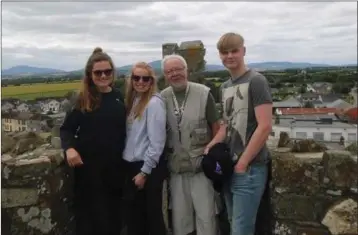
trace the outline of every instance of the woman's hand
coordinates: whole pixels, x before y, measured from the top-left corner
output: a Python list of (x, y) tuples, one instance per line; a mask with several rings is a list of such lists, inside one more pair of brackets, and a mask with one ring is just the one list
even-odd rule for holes
[(143, 189), (146, 181), (146, 175), (143, 173), (141, 172), (137, 174), (133, 179), (133, 180), (135, 184), (139, 189)]
[(83, 164), (80, 154), (73, 148), (69, 148), (66, 152), (67, 162), (70, 167), (74, 167), (79, 166)]

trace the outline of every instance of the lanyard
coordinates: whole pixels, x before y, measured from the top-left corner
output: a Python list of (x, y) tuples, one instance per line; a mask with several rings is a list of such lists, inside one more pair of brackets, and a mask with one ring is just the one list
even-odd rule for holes
[(189, 83), (186, 88), (184, 100), (183, 101), (180, 108), (179, 109), (179, 105), (176, 97), (173, 90), (172, 89), (172, 94), (174, 106), (175, 115), (180, 118), (180, 120), (177, 121), (180, 123), (180, 121), (183, 114), (187, 99), (189, 91)]
[(183, 101), (180, 108), (176, 97), (172, 88), (172, 93), (174, 108), (175, 115), (177, 118), (177, 126), (179, 133), (179, 140), (181, 143), (181, 139), (180, 122), (181, 122), (184, 110), (188, 95), (189, 91), (189, 83), (186, 88), (184, 100)]

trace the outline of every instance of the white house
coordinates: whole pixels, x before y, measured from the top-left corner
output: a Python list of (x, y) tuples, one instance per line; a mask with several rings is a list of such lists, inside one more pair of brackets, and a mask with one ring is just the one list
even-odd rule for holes
[(317, 120), (303, 120), (287, 119), (281, 118), (277, 125), (274, 120), (271, 136), (275, 138), (279, 138), (281, 132), (287, 132), (290, 138), (295, 139), (313, 139), (318, 141), (335, 142), (339, 142), (342, 135), (346, 143), (347, 142), (351, 143), (357, 141), (357, 125), (350, 124), (341, 122), (338, 120), (332, 120), (327, 119)]
[(41, 106), (42, 112), (47, 114), (48, 112), (57, 113), (61, 110), (60, 109), (61, 103), (59, 101), (55, 100), (51, 100), (46, 102), (41, 103)]
[(316, 92), (316, 91), (311, 84), (307, 84), (306, 91), (307, 92)]

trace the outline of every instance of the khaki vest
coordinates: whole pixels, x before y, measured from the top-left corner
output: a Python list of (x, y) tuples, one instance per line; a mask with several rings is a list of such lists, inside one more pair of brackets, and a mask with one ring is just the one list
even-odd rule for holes
[[(192, 172), (195, 173), (201, 171), (201, 155), (202, 155), (206, 145), (211, 141), (212, 136), (211, 129), (207, 122), (206, 115), (206, 107), (208, 96), (210, 89), (202, 84), (188, 82), (189, 88), (188, 94), (179, 128), (180, 128), (180, 133), (178, 128), (177, 119), (175, 115), (175, 108), (173, 100), (172, 87), (168, 87), (160, 93), (166, 101), (167, 113), (167, 118), (169, 129), (167, 135), (167, 143), (169, 148), (173, 149), (173, 153), (169, 157), (169, 168), (171, 172), (176, 173)], [(179, 134), (181, 134), (181, 141), (180, 143)]]

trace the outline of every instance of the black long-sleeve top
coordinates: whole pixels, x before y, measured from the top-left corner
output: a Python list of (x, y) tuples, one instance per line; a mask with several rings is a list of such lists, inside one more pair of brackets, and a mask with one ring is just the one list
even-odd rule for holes
[(62, 144), (62, 147), (65, 151), (70, 148), (74, 148), (81, 156), (84, 162), (89, 160), (102, 161), (105, 159), (121, 159), (125, 144), (126, 134), (126, 112), (123, 97), (119, 91), (114, 89), (108, 93), (101, 93), (102, 97), (100, 107), (94, 111), (84, 113), (79, 110), (74, 108), (68, 112), (60, 129), (60, 136)]

